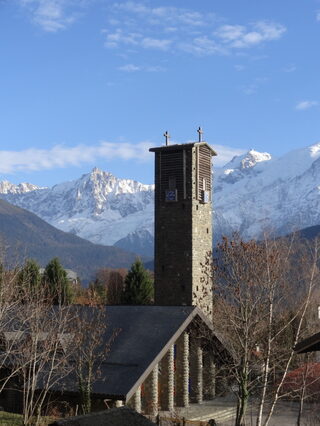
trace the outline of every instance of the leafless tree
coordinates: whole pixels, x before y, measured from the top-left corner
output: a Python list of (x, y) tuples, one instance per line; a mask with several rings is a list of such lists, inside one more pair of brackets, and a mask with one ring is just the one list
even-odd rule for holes
[(62, 390), (64, 377), (69, 375), (74, 366), (71, 360), (76, 349), (74, 345), (74, 333), (73, 326), (76, 321), (75, 313), (71, 306), (64, 305), (58, 306), (53, 306), (53, 301), (48, 296), (48, 291), (43, 287), (30, 297), (25, 293), (24, 301), (19, 307), (15, 316), (16, 332), (19, 336), (15, 343), (15, 350), (10, 352), (10, 367), (14, 371), (22, 391), (23, 409), (23, 421), (26, 426), (32, 422), (40, 424), (43, 406), (51, 390)]
[[(231, 241), (225, 238), (219, 246), (214, 264), (216, 300), (213, 319), (215, 327), (227, 338), (234, 360), (231, 368), (237, 387), (238, 407), (236, 421), (237, 426), (243, 424), (250, 395), (255, 395), (258, 401), (257, 425), (268, 425), (281, 392), (280, 392), (294, 355), (293, 346), (301, 334), (304, 319), (315, 283), (319, 280), (317, 267), (318, 253), (317, 245), (313, 250), (311, 255), (306, 256), (299, 253), (301, 264), (297, 262), (296, 246), (293, 240), (267, 239), (259, 243), (255, 241), (243, 242), (238, 235)], [(268, 396), (271, 405), (264, 420), (262, 416)], [(272, 393), (270, 383), (277, 370), (277, 385)], [(299, 303), (289, 295), (293, 285), (296, 297), (299, 293)]]
[(127, 269), (123, 268), (118, 269), (106, 268), (101, 268), (97, 273), (96, 278), (96, 282), (103, 286), (106, 292), (106, 300), (108, 304), (113, 305), (120, 304), (122, 295), (124, 288), (124, 280), (127, 273)]
[(89, 306), (81, 306), (77, 308), (77, 331), (75, 335), (74, 345), (77, 349), (74, 356), (75, 370), (75, 374), (78, 385), (82, 412), (85, 414), (91, 412), (91, 400), (92, 388), (95, 382), (99, 380), (106, 380), (101, 371), (101, 367), (107, 356), (113, 341), (120, 330), (110, 330), (109, 328), (106, 307), (102, 305), (93, 305)]

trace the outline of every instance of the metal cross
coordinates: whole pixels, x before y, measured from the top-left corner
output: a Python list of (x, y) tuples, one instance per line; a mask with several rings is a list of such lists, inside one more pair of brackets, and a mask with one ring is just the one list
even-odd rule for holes
[(166, 131), (163, 136), (165, 137), (166, 146), (170, 145), (169, 144), (169, 140), (171, 136), (170, 135), (168, 132), (169, 131)]
[(204, 132), (203, 131), (201, 127), (199, 127), (197, 131), (199, 135), (199, 142), (202, 142), (202, 136)]

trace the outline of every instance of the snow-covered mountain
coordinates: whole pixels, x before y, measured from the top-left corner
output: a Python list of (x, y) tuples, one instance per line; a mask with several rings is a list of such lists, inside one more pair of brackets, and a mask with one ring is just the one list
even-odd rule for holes
[[(30, 190), (31, 186), (25, 186), (25, 190), (18, 192), (17, 187), (7, 182), (0, 184), (0, 197), (13, 204), (31, 211), (54, 226), (66, 232), (70, 232), (96, 243), (108, 245), (112, 245), (121, 240), (120, 246), (125, 247), (125, 239), (142, 234), (148, 246), (153, 233), (153, 195), (154, 189), (153, 185), (145, 185), (129, 179), (118, 179), (110, 173), (94, 168), (91, 173), (83, 175), (80, 179), (56, 185), (51, 188), (35, 188)], [(147, 254), (142, 240), (141, 242), (140, 253)], [(152, 249), (149, 255), (153, 256)]]
[[(239, 231), (244, 238), (259, 237), (265, 231), (274, 232), (278, 235), (311, 226), (320, 224), (320, 143), (308, 147), (293, 151), (280, 158), (272, 158), (270, 154), (251, 150), (244, 155), (235, 157), (222, 168), (214, 168), (214, 234), (217, 239), (223, 234), (230, 234), (234, 231)], [(8, 182), (0, 182), (0, 197), (10, 202), (33, 212), (51, 224), (62, 230), (72, 232), (95, 243), (117, 246), (146, 255), (153, 256), (153, 185), (146, 185), (127, 179), (118, 179), (109, 173), (96, 169), (75, 181), (59, 184), (51, 188), (41, 188), (28, 184), (13, 185)]]
[(229, 234), (233, 231), (239, 231), (244, 238), (257, 238), (265, 231), (279, 235), (310, 226), (320, 224), (320, 143), (302, 149), (292, 151), (280, 158), (273, 158), (267, 153), (261, 153), (251, 150), (246, 154), (235, 158), (221, 169), (216, 169), (214, 194), (215, 204), (215, 235)]
[(23, 182), (17, 185), (13, 184), (8, 181), (4, 180), (6, 181), (0, 181), (0, 194), (21, 194), (25, 193), (39, 189), (44, 189), (42, 188), (32, 184)]

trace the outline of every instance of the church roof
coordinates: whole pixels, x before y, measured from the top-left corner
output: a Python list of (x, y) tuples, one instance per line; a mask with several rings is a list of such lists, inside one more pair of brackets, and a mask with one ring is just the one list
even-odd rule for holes
[[(107, 328), (101, 338), (101, 344), (100, 348), (104, 348), (111, 341), (110, 351), (106, 353), (106, 357), (99, 366), (100, 376), (92, 383), (92, 394), (104, 399), (108, 398), (128, 401), (135, 392), (140, 384), (142, 384), (157, 364), (192, 322), (196, 324), (207, 337), (214, 336), (214, 346), (223, 352), (226, 348), (221, 338), (218, 338), (212, 329), (212, 324), (200, 309), (194, 306), (163, 306), (145, 305), (141, 306), (127, 305), (105, 306)], [(68, 377), (62, 376), (53, 387), (54, 391), (78, 392), (78, 383), (73, 371)], [(94, 308), (86, 306), (75, 306), (77, 316), (84, 315), (89, 321), (92, 315), (92, 321), (96, 320)], [(9, 328), (6, 333), (8, 339), (13, 332)], [(42, 388), (42, 380), (40, 376), (38, 386)], [(60, 309), (54, 306), (53, 310)]]
[[(116, 336), (112, 342), (110, 351), (100, 366), (100, 378), (93, 383), (92, 393), (103, 398), (119, 399), (128, 401), (137, 389), (144, 381), (153, 369), (192, 321), (198, 317), (210, 332), (212, 326), (200, 309), (194, 306), (149, 306), (115, 305), (106, 307), (106, 320), (108, 324), (103, 340), (107, 343), (116, 331)], [(78, 392), (75, 377), (69, 377), (64, 386), (65, 391)], [(90, 307), (83, 307), (83, 309), (90, 309)]]
[(177, 339), (196, 316), (205, 317), (198, 308), (191, 306), (107, 306), (106, 309), (108, 325), (107, 336), (117, 329), (121, 330), (112, 344), (110, 354), (102, 365), (102, 375), (106, 381), (96, 382), (93, 387), (93, 392), (96, 393), (128, 400), (153, 369), (156, 363), (160, 361), (169, 348)]

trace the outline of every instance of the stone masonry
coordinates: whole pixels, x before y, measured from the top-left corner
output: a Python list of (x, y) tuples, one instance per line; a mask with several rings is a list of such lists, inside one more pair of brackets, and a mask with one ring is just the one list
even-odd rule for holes
[(149, 149), (155, 153), (155, 305), (197, 305), (210, 319), (212, 314), (212, 278), (204, 270), (208, 256), (212, 251), (212, 209), (211, 192), (212, 188), (211, 175), (211, 158), (216, 154), (208, 144), (203, 142), (167, 146)]

